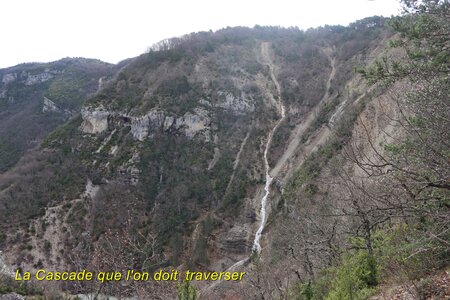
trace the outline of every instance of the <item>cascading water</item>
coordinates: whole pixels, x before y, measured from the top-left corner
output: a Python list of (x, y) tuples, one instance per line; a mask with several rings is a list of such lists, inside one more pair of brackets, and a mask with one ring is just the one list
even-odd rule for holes
[(273, 179), (270, 175), (269, 172), (270, 167), (269, 166), (267, 157), (267, 153), (269, 148), (271, 138), (270, 134), (269, 137), (264, 154), (265, 165), (266, 173), (266, 180), (264, 190), (265, 192), (263, 197), (261, 201), (260, 218), (260, 225), (255, 235), (255, 237), (253, 245), (253, 251), (257, 253), (260, 253), (261, 249), (260, 240), (262, 232), (265, 226), (266, 210), (266, 205), (268, 196), (269, 198), (270, 192), (270, 186)]
[[(260, 253), (261, 249), (260, 240), (262, 232), (264, 229), (266, 221), (266, 207), (267, 201), (270, 195), (270, 186), (273, 180), (273, 179), (270, 175), (270, 166), (268, 160), (268, 154), (273, 136), (278, 127), (282, 122), (285, 118), (285, 108), (280, 97), (279, 98), (279, 103), (278, 103), (281, 115), (281, 117), (274, 126), (269, 134), (264, 153), (264, 158), (265, 172), (266, 178), (264, 190), (264, 195), (261, 200), (260, 219), (260, 224), (255, 236), (252, 249), (258, 254)], [(262, 44), (262, 53), (264, 58), (267, 62), (270, 69), (271, 78), (275, 85), (277, 90), (278, 95), (281, 96), (280, 86), (275, 76), (274, 72), (274, 68), (269, 55), (268, 44)]]
[[(273, 136), (278, 127), (282, 122), (285, 118), (285, 108), (280, 97), (279, 99), (278, 108), (281, 114), (281, 118), (277, 122), (269, 134), (267, 142), (265, 147), (264, 154), (264, 162), (266, 179), (265, 184), (264, 191), (264, 195), (261, 200), (260, 219), (260, 224), (258, 229), (256, 233), (252, 248), (253, 252), (259, 254), (261, 250), (260, 240), (263, 229), (264, 230), (266, 218), (266, 204), (270, 194), (270, 186), (273, 180), (273, 179), (270, 175), (270, 166), (268, 160), (268, 154)], [(269, 53), (269, 43), (262, 43), (261, 48), (262, 56), (265, 61), (270, 69), (271, 78), (275, 85), (277, 90), (278, 95), (281, 96), (281, 91), (280, 86), (274, 74), (274, 69)], [(226, 271), (231, 271), (249, 261), (251, 257), (246, 257), (229, 267)], [(221, 281), (216, 281), (211, 285), (207, 287), (203, 293), (206, 293), (214, 288)]]

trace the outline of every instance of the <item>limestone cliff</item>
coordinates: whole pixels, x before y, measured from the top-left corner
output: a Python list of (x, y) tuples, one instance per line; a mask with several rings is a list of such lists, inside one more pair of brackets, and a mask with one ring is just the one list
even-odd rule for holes
[(91, 110), (83, 108), (81, 111), (82, 119), (83, 117), (83, 122), (81, 125), (81, 130), (84, 132), (93, 134), (98, 133), (105, 131), (108, 127), (108, 120), (109, 112), (100, 110)]
[(131, 126), (131, 133), (134, 139), (141, 141), (152, 136), (155, 132), (162, 131), (170, 132), (179, 131), (189, 138), (193, 138), (197, 134), (201, 133), (206, 141), (210, 139), (209, 133), (211, 121), (206, 110), (199, 108), (194, 109), (194, 113), (186, 112), (183, 116), (177, 117), (161, 111), (153, 110), (140, 117), (136, 117), (118, 112), (112, 112), (89, 108), (83, 108), (81, 113), (83, 120), (81, 126), (81, 130), (86, 133), (94, 134), (104, 132), (110, 126), (115, 127), (114, 119), (126, 120), (126, 122), (118, 123), (120, 125)]
[(2, 113), (0, 120), (0, 154), (0, 172), (4, 171), (14, 165), (26, 150), (36, 147), (47, 134), (79, 112), (80, 108), (87, 97), (96, 91), (98, 78), (111, 74), (113, 70), (111, 65), (96, 60), (80, 59), (62, 59), (62, 60), (50, 63), (35, 63), (23, 64), (5, 69), (0, 69), (0, 106)]

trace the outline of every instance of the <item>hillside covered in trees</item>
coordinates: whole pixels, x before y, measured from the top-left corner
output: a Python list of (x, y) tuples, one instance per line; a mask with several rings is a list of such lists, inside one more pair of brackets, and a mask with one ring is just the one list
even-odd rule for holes
[[(63, 291), (73, 294), (125, 296), (142, 299), (355, 299), (409, 297), (413, 299), (443, 299), (450, 295), (449, 260), (450, 120), (450, 4), (446, 1), (403, 1), (406, 14), (394, 18), (370, 17), (345, 26), (329, 26), (306, 30), (265, 26), (228, 28), (213, 32), (201, 32), (162, 41), (143, 54), (114, 66), (88, 60), (63, 60), (52, 65), (23, 65), (0, 71), (3, 80), (0, 89), (0, 137), (0, 273), (0, 293), (14, 292), (51, 298)], [(179, 283), (137, 282), (130, 284), (111, 282), (100, 284), (76, 282), (18, 284), (9, 277), (9, 270), (138, 270), (152, 272), (160, 270), (244, 271), (247, 277), (239, 283), (231, 281)], [(22, 143), (37, 127), (22, 115), (29, 110), (41, 125), (33, 144)], [(10, 130), (20, 121), (16, 135)]]

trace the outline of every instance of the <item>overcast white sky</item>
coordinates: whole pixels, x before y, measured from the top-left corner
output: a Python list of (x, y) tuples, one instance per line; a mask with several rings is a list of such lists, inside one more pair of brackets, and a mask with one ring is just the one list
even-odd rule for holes
[(95, 58), (114, 63), (127, 58), (136, 56), (146, 51), (147, 47), (163, 39), (198, 31), (216, 30), (228, 26), (278, 25), (283, 26), (297, 26), (302, 29), (328, 24), (347, 24), (358, 19), (375, 15), (391, 16), (399, 13), (399, 4), (397, 0), (277, 0), (268, 1), (224, 0), (219, 1), (183, 0), (55, 0), (0, 0), (0, 68), (16, 65), (18, 63), (35, 61), (44, 62), (57, 60), (63, 57), (82, 57)]

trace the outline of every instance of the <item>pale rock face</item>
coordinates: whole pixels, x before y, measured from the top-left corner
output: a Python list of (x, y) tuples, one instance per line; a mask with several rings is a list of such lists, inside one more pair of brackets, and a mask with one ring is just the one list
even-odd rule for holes
[(83, 197), (86, 197), (92, 199), (96, 196), (100, 189), (100, 187), (96, 185), (95, 186), (89, 178), (87, 181), (87, 183), (85, 188), (85, 192), (83, 193)]
[(163, 127), (164, 131), (166, 131), (170, 129), (173, 125), (175, 120), (176, 119), (170, 116), (167, 116), (164, 121)]
[(176, 128), (178, 129), (184, 127), (184, 130), (187, 137), (192, 138), (199, 132), (205, 130), (209, 130), (211, 122), (207, 114), (207, 111), (202, 109), (197, 108), (195, 111), (195, 114), (188, 112), (181, 118), (177, 118), (176, 123)]
[(28, 74), (28, 75), (25, 81), (25, 85), (29, 86), (47, 81), (53, 78), (54, 77), (51, 73), (47, 72), (42, 72), (44, 73), (36, 74), (37, 75)]
[(134, 166), (131, 166), (127, 168), (127, 172), (131, 175), (131, 180), (130, 184), (135, 186), (139, 182), (139, 178), (140, 170)]
[(49, 99), (45, 97), (44, 98), (43, 107), (42, 112), (61, 112), (60, 108), (52, 101)]
[(0, 92), (0, 98), (6, 98), (7, 90), (4, 90)]
[(255, 108), (254, 104), (247, 99), (243, 98), (238, 98), (234, 97), (231, 93), (218, 91), (218, 94), (221, 99), (221, 103), (220, 101), (216, 106), (233, 112), (236, 114), (244, 114), (250, 112), (254, 112)]
[(5, 84), (7, 84), (16, 80), (17, 78), (17, 73), (8, 73), (4, 75), (3, 74), (2, 82)]
[(0, 275), (14, 276), (14, 273), (10, 267), (6, 264), (2, 256), (2, 251), (0, 251)]
[(148, 113), (147, 115), (149, 119), (150, 129), (152, 131), (159, 130), (163, 126), (165, 119), (165, 117), (164, 112), (155, 110)]
[(149, 120), (148, 115), (145, 115), (145, 116), (137, 118), (133, 118), (131, 124), (131, 132), (134, 138), (140, 141), (142, 141), (148, 136), (149, 124)]
[(83, 121), (81, 125), (81, 130), (86, 133), (92, 133), (90, 134), (100, 133), (104, 131), (108, 128), (108, 117), (110, 114), (109, 112), (100, 110), (94, 110), (83, 108), (81, 112)]
[(148, 113), (142, 117), (136, 117), (132, 118), (131, 127), (131, 132), (134, 138), (142, 142), (149, 134), (149, 133), (158, 129), (164, 124), (164, 112), (153, 110)]
[(183, 130), (187, 137), (192, 138), (200, 131), (208, 131), (211, 121), (207, 115), (207, 111), (200, 109), (196, 109), (195, 114), (188, 112), (184, 116), (177, 118), (170, 116), (165, 116), (164, 112), (155, 110), (151, 111), (142, 117), (132, 118), (131, 132), (134, 138), (138, 140), (143, 141), (147, 136), (151, 136), (154, 131), (162, 130), (167, 131), (172, 128), (176, 130)]
[(198, 103), (206, 106), (211, 107), (211, 103), (208, 101), (204, 99), (200, 99), (198, 102)]
[(166, 116), (164, 111), (152, 110), (145, 115), (140, 117), (131, 117), (127, 115), (119, 113), (109, 112), (97, 109), (85, 108), (81, 110), (83, 121), (81, 126), (81, 130), (86, 133), (98, 133), (102, 132), (108, 128), (108, 116), (126, 117), (131, 119), (131, 133), (136, 140), (143, 141), (148, 137), (152, 137), (154, 132), (160, 131), (179, 130), (183, 132), (188, 138), (192, 138), (201, 132), (204, 136), (206, 140), (209, 140), (209, 134), (211, 121), (206, 110), (198, 108), (194, 110), (194, 113), (188, 112), (181, 117)]
[(111, 147), (110, 154), (115, 156), (119, 148), (116, 144), (115, 146), (113, 146)]
[(46, 113), (47, 112), (54, 112), (59, 113), (64, 115), (64, 117), (69, 118), (72, 114), (72, 112), (66, 109), (63, 109), (61, 108), (55, 103), (51, 100), (46, 97), (44, 97), (42, 112)]

